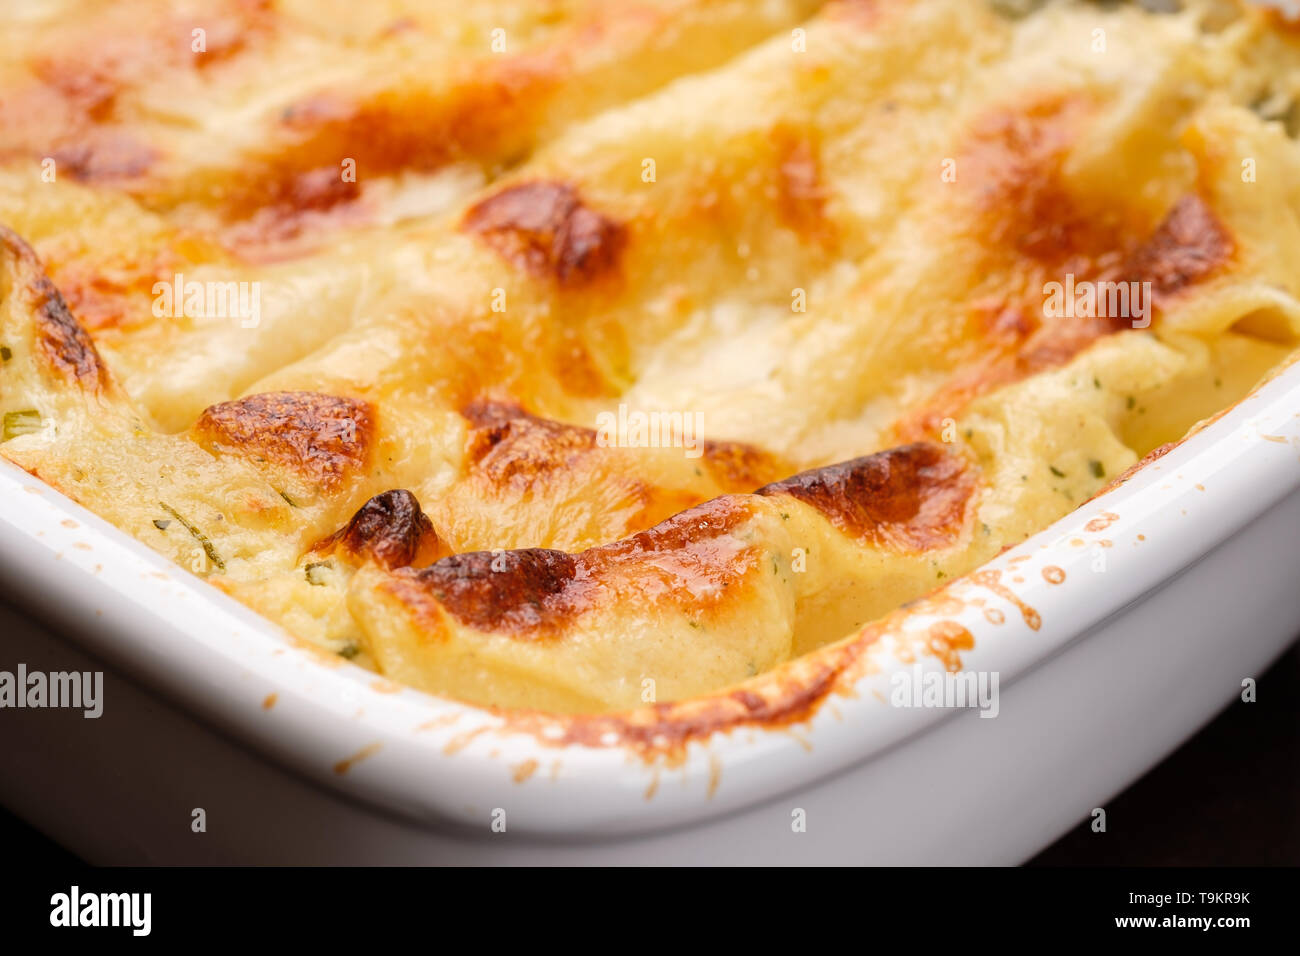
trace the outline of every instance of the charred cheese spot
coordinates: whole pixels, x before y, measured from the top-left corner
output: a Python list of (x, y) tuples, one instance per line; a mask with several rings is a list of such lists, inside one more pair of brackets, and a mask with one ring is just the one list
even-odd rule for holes
[(356, 559), (371, 559), (389, 570), (433, 560), (438, 555), (440, 542), (431, 522), (421, 509), (418, 500), (407, 490), (395, 489), (374, 496), (361, 507), (345, 526), (312, 548), (313, 553), (329, 553), (341, 549)]
[(327, 491), (338, 488), (349, 474), (365, 467), (373, 433), (373, 415), (369, 404), (354, 399), (309, 392), (275, 392), (255, 395), (206, 408), (192, 430), (196, 441), (213, 450), (234, 452), (249, 457), (265, 459), (288, 468)]
[(487, 399), (472, 401), (462, 412), (472, 425), (470, 457), (478, 472), (494, 485), (526, 488), (553, 472), (571, 470), (579, 458), (597, 449), (596, 431), (528, 414), (517, 404)]
[(37, 347), (52, 368), (71, 382), (86, 388), (98, 389), (108, 382), (108, 373), (91, 338), (71, 311), (59, 289), (43, 272), (40, 261), (29, 245), (19, 236), (0, 224), (0, 251), (7, 252), (16, 266), (12, 275), (13, 290), (30, 306)]
[(1155, 295), (1170, 295), (1207, 276), (1227, 260), (1233, 250), (1233, 243), (1226, 229), (1201, 197), (1193, 194), (1182, 198), (1172, 209), (1153, 234), (1129, 259), (1124, 271), (1139, 281), (1150, 281)]
[(576, 554), (541, 548), (465, 553), (445, 558), (424, 569), (398, 569), (388, 584), (389, 589), (421, 618), (430, 632), (439, 633), (439, 611), (445, 612), (467, 627), (524, 638), (559, 636), (581, 615), (602, 606), (613, 607), (626, 600), (674, 601), (701, 612), (723, 599), (728, 589), (756, 566), (752, 551), (731, 535), (751, 512), (742, 499), (728, 496), (691, 508), (631, 537)]
[(730, 573), (719, 560), (721, 554), (714, 545), (725, 541), (727, 554), (732, 553), (732, 534), (753, 513), (744, 496), (727, 495), (717, 498), (677, 514), (651, 528), (620, 541), (586, 552), (594, 560), (603, 562), (650, 555), (676, 555), (685, 563), (679, 566), (694, 565), (699, 572), (710, 576), (719, 570)]
[(50, 363), (70, 380), (86, 387), (98, 388), (105, 383), (106, 371), (90, 337), (68, 308), (60, 292), (48, 278), (42, 277), (34, 285), (33, 292), (38, 302), (36, 316), (40, 346)]
[[(995, 352), (960, 370), (922, 406), (896, 424), (894, 433), (903, 440), (937, 436), (943, 420), (956, 414), (973, 399), (998, 387), (1065, 364), (1099, 339), (1134, 327), (1132, 317), (1125, 315), (1074, 317), (1036, 324), (1028, 318), (1035, 306), (1042, 312), (1042, 287), (1028, 286), (1025, 305), (1006, 304), (987, 306), (983, 318), (977, 318), (988, 338), (1011, 346), (1010, 350)], [(1230, 234), (1202, 198), (1193, 194), (1179, 200), (1146, 240), (1136, 245), (1115, 238), (1116, 248), (1091, 259), (1098, 271), (1080, 273), (1078, 279), (1094, 278), (1101, 282), (1151, 282), (1153, 305), (1207, 277), (1228, 260), (1234, 247)]]
[(489, 196), (469, 209), (461, 228), (476, 235), (505, 259), (536, 277), (554, 279), (562, 285), (576, 285), (592, 281), (616, 271), (626, 239), (625, 227), (584, 204), (573, 187), (563, 183), (539, 181), (513, 185)]
[(1134, 244), (1128, 236), (1139, 235), (1118, 208), (1085, 209), (1063, 183), (1061, 164), (1097, 107), (1087, 97), (1053, 95), (982, 113), (971, 127), (960, 165), (965, 182), (974, 184), (973, 205), (983, 236), (982, 251), (988, 273), (1006, 276), (994, 298), (976, 302), (970, 309), (970, 331), (984, 347), (984, 354), (958, 368), (930, 398), (894, 424), (893, 437), (903, 442), (937, 437), (943, 420), (952, 416), (977, 396), (1067, 361), (1099, 338), (1129, 326), (1129, 319), (1109, 317), (1048, 321), (1043, 318), (1044, 284), (1072, 274), (1077, 281), (1106, 279), (1119, 273)]
[(974, 469), (955, 454), (933, 443), (915, 443), (853, 460), (805, 472), (758, 490), (758, 495), (787, 495), (815, 507), (841, 530), (874, 546), (899, 551), (923, 551), (955, 545), (966, 523), (967, 504), (977, 484)]
[(546, 549), (525, 549), (499, 552), (473, 552), (447, 557), (424, 569), (399, 571), (393, 586), (400, 598), (413, 602), (417, 609), (433, 600), (463, 623), (477, 629), (530, 637), (553, 631), (578, 612), (585, 596), (590, 591), (590, 581), (574, 586), (578, 569), (576, 559), (568, 553)]
[(1135, 246), (1135, 238), (1145, 232), (1135, 213), (1119, 208), (1086, 208), (1064, 185), (1060, 166), (1097, 107), (1081, 96), (1044, 98), (1017, 109), (998, 110), (981, 117), (973, 127), (965, 170), (980, 187), (980, 202), (990, 225), (990, 253), (996, 255), (1008, 249), (1042, 267), (1027, 274), (1026, 292), (1037, 293), (1041, 275), (1070, 271), (1079, 279), (1138, 278), (1151, 281), (1157, 293), (1172, 293), (1207, 274), (1228, 258), (1233, 246), (1225, 228), (1201, 198), (1192, 194), (1179, 201), (1145, 242)]

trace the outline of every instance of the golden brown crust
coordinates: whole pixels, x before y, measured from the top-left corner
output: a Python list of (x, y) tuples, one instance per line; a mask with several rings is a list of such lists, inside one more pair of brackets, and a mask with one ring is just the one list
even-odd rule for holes
[[(646, 530), (588, 552), (588, 564), (592, 566), (651, 555), (675, 555), (674, 560), (682, 562), (675, 566), (663, 565), (674, 570), (692, 568), (691, 576), (697, 572), (712, 576), (713, 570), (708, 566), (721, 554), (713, 545), (717, 540), (730, 537), (735, 529), (752, 513), (745, 496), (726, 495), (687, 509)], [(729, 554), (734, 550), (729, 543), (724, 551)], [(718, 569), (725, 575), (727, 569)]]
[(23, 296), (31, 303), (37, 347), (53, 370), (80, 387), (97, 390), (109, 382), (108, 372), (91, 338), (68, 306), (61, 292), (42, 270), (41, 262), (28, 244), (5, 226), (0, 225), (0, 247), (13, 256), (19, 268), (16, 272), (14, 294)]
[(960, 176), (981, 184), (976, 203), (987, 224), (991, 255), (1011, 254), (1056, 270), (1068, 260), (1078, 272), (1096, 270), (1096, 258), (1117, 249), (1123, 224), (1110, 220), (1108, 211), (1083, 209), (1062, 180), (1061, 165), (1070, 147), (1086, 128), (1094, 105), (1082, 95), (1038, 97), (1012, 107), (998, 107), (980, 116), (971, 128), (965, 152), (959, 159)]
[(267, 247), (275, 254), (276, 244), (298, 237), (311, 226), (319, 225), (327, 216), (337, 221), (349, 217), (360, 220), (362, 213), (357, 205), (362, 193), (359, 183), (354, 179), (344, 179), (338, 166), (288, 171), (261, 184), (256, 194), (241, 194), (231, 198), (224, 211), (227, 216), (237, 221), (227, 228), (224, 234), (229, 243), (238, 248), (243, 258), (275, 258), (274, 254), (256, 256), (258, 247)]
[(518, 58), (502, 63), (477, 64), (478, 71), (469, 71), (448, 89), (410, 89), (399, 92), (384, 91), (359, 98), (341, 90), (314, 93), (283, 111), (282, 127), (297, 139), (294, 147), (279, 156), (280, 177), (291, 177), (306, 170), (322, 156), (352, 156), (368, 174), (386, 174), (405, 169), (432, 170), (466, 157), (487, 158), (524, 132), (526, 120), (512, 127), (509, 119), (520, 114), (530, 95), (539, 98), (549, 78), (531, 62)]
[(424, 569), (400, 572), (395, 587), (406, 601), (414, 597), (417, 610), (433, 601), (469, 627), (524, 637), (535, 637), (545, 633), (552, 633), (581, 611), (591, 583), (574, 584), (578, 565), (573, 555), (549, 549), (530, 548), (497, 552), (468, 552), (447, 557)]
[(429, 634), (441, 633), (440, 608), (466, 626), (520, 638), (558, 636), (581, 615), (611, 600), (672, 600), (703, 612), (754, 566), (748, 552), (730, 534), (750, 513), (742, 497), (725, 496), (683, 512), (631, 537), (576, 554), (539, 548), (464, 553), (445, 558), (424, 569), (399, 568), (388, 582), (389, 590), (415, 612)]
[[(794, 679), (788, 679), (761, 691), (743, 688), (687, 702), (656, 704), (630, 713), (583, 715), (557, 724), (553, 716), (522, 711), (501, 711), (511, 728), (535, 734), (544, 745), (603, 748), (613, 746), (624, 747), (648, 760), (663, 760), (671, 765), (685, 760), (688, 744), (747, 725), (775, 729), (801, 724), (812, 718), (826, 698), (837, 689), (839, 679), (851, 660), (849, 655), (836, 654)], [(558, 725), (561, 733), (545, 733)]]
[(1122, 272), (1138, 281), (1150, 281), (1156, 295), (1170, 295), (1209, 275), (1226, 261), (1233, 251), (1233, 242), (1226, 228), (1200, 196), (1193, 194), (1181, 198), (1170, 211), (1150, 238), (1131, 255)]
[[(496, 709), (510, 729), (532, 734), (543, 746), (562, 747), (572, 745), (603, 748), (625, 748), (649, 762), (677, 765), (686, 759), (690, 744), (744, 727), (788, 728), (810, 721), (834, 694), (851, 695), (855, 680), (879, 666), (870, 653), (881, 639), (889, 636), (914, 652), (933, 654), (951, 671), (962, 669), (961, 653), (974, 647), (973, 634), (953, 621), (940, 621), (925, 631), (904, 630), (912, 612), (950, 618), (965, 608), (966, 602), (942, 589), (912, 602), (881, 620), (868, 624), (849, 639), (793, 661), (742, 686), (703, 697), (657, 704), (621, 713), (563, 716), (519, 710)], [(1026, 607), (1027, 616), (1037, 613)]]
[(706, 440), (701, 443), (702, 453), (701, 458), (721, 486), (732, 491), (749, 491), (774, 480), (781, 474), (788, 474), (792, 469), (784, 459), (756, 446), (741, 442)]
[(135, 29), (124, 30), (119, 18), (107, 32), (96, 30), (69, 31), (75, 38), (54, 50), (31, 54), (26, 64), (31, 80), (0, 99), (0, 129), (5, 129), (6, 139), (0, 146), (0, 159), (20, 155), (36, 161), (48, 156), (56, 161), (59, 174), (90, 185), (140, 186), (163, 156), (131, 130), (129, 119), (120, 114), (124, 92), (155, 82), (157, 77), (197, 71), (226, 60), (246, 47), (253, 37), (271, 28), (270, 0), (221, 0), (209, 6), (200, 22), (205, 32), (206, 50), (198, 55), (191, 48), (192, 32), (197, 24), (192, 17), (165, 13), (130, 25)]
[(106, 375), (104, 366), (90, 337), (71, 312), (59, 291), (49, 279), (42, 275), (32, 290), (38, 301), (36, 315), (40, 345), (49, 362), (70, 380), (88, 388), (99, 388), (104, 384)]
[[(496, 523), (511, 522), (515, 536), (511, 546), (542, 545), (575, 550), (646, 528), (721, 491), (749, 490), (752, 485), (734, 489), (721, 481), (729, 470), (724, 456), (721, 478), (711, 466), (712, 449), (701, 447), (701, 457), (693, 460), (671, 450), (660, 456), (655, 474), (647, 474), (638, 451), (603, 443), (595, 430), (530, 414), (512, 400), (480, 398), (469, 401), (460, 411), (469, 424), (464, 461), (465, 481), (430, 512), (444, 537), (456, 550), (476, 550), (497, 541)], [(593, 493), (601, 504), (593, 507)], [(485, 505), (493, 517), (484, 517)]]
[(373, 435), (373, 413), (369, 404), (355, 399), (310, 392), (275, 392), (260, 394), (212, 406), (204, 411), (192, 430), (196, 440), (207, 447), (265, 459), (288, 468), (327, 491), (337, 489), (350, 474), (365, 468)]
[(817, 243), (830, 244), (834, 238), (833, 226), (824, 213), (829, 191), (822, 178), (820, 162), (816, 145), (809, 132), (779, 125), (771, 134), (777, 150), (778, 185), (777, 210), (783, 222), (800, 236)]
[(165, 254), (133, 256), (123, 251), (118, 257), (116, 267), (111, 270), (98, 270), (73, 263), (51, 264), (49, 276), (62, 293), (70, 311), (77, 317), (81, 325), (93, 336), (104, 330), (132, 327), (142, 321), (139, 304), (152, 295), (151, 291), (156, 282), (172, 280), (180, 265), (173, 257)]
[(817, 509), (842, 531), (873, 546), (899, 551), (923, 551), (954, 545), (966, 525), (967, 505), (977, 484), (975, 469), (960, 456), (934, 443), (914, 443), (841, 463), (807, 471), (759, 489), (757, 495), (793, 497)]
[(312, 547), (311, 552), (323, 555), (341, 549), (357, 560), (369, 559), (390, 570), (434, 560), (442, 549), (434, 527), (411, 492), (403, 489), (394, 489), (374, 496), (359, 509), (345, 526)]
[(564, 183), (536, 181), (513, 185), (492, 194), (469, 209), (462, 224), (464, 230), (478, 236), (506, 260), (536, 277), (553, 279), (562, 285), (579, 285), (615, 273), (627, 236), (625, 226), (587, 206), (572, 186)]
[[(1160, 308), (1163, 300), (1212, 275), (1231, 257), (1234, 245), (1229, 231), (1201, 196), (1191, 193), (1178, 201), (1146, 239), (1136, 244), (1105, 227), (1066, 215), (1052, 227), (1039, 206), (1057, 209), (1065, 202), (1053, 187), (1027, 201), (1042, 232), (1016, 240), (1023, 248), (1050, 261), (1070, 262), (1077, 281), (1151, 282), (1151, 308)], [(959, 413), (971, 400), (996, 388), (1065, 364), (1097, 340), (1134, 327), (1132, 317), (1123, 315), (1080, 317), (1045, 322), (1034, 315), (1042, 309), (1042, 284), (1027, 284), (1022, 303), (981, 303), (976, 310), (976, 325), (998, 350), (958, 371), (929, 401), (895, 425), (895, 434), (903, 440), (938, 436), (942, 421)], [(1004, 148), (1020, 147), (1028, 156), (1045, 149), (1034, 136), (1002, 116), (1001, 121), (1017, 131)], [(1024, 176), (1023, 157), (1014, 164)], [(1050, 276), (1050, 271), (1035, 271), (1039, 278)], [(1094, 244), (1103, 241), (1111, 244), (1110, 249)]]
[(554, 471), (570, 471), (578, 458), (597, 448), (595, 430), (531, 415), (516, 403), (480, 397), (467, 404), (461, 413), (471, 425), (469, 458), (478, 473), (495, 486), (527, 488)]
[[(677, 602), (704, 612), (752, 569), (757, 550), (741, 544), (734, 532), (753, 512), (746, 496), (724, 496), (682, 512), (627, 538), (575, 554), (540, 548), (461, 554), (440, 560), (426, 569), (397, 571), (388, 588), (417, 613), (430, 633), (440, 632), (440, 608), (468, 627), (521, 637), (561, 634), (580, 614), (618, 598)], [(758, 490), (760, 497), (789, 496), (813, 506), (839, 529), (871, 545), (894, 550), (925, 551), (953, 544), (966, 526), (967, 506), (977, 482), (973, 468), (959, 456), (936, 444), (917, 444), (806, 472)]]
[[(224, 558), (220, 586), (330, 646), (344, 630), (385, 675), (471, 702), (571, 710), (635, 707), (637, 679), (652, 675), (667, 706), (571, 724), (571, 740), (658, 752), (736, 725), (799, 722), (871, 664), (880, 616), (949, 576), (1018, 606), (1029, 628), (1042, 621), (981, 561), (1071, 508), (1153, 443), (1176, 435), (1204, 340), (1227, 395), (1269, 354), (1238, 316), (1295, 298), (1283, 246), (1297, 235), (1275, 176), (1248, 195), (1237, 190), (1232, 142), (1285, 170), (1282, 138), (1249, 113), (1249, 70), (1213, 100), (1178, 77), (1195, 51), (1204, 77), (1229, 75), (1246, 46), (1154, 27), (1142, 39), (1105, 21), (1119, 55), (1104, 62), (1073, 47), (1044, 60), (1041, 34), (959, 0), (838, 0), (805, 25), (818, 0), (766, 3), (763, 14), (705, 0), (568, 5), (554, 12), (502, 11), (510, 42), (487, 51), (478, 13), (458, 22), (400, 2), (309, 25), (274, 0), (215, 0), (205, 56), (193, 56), (161, 0), (126, 0), (117, 10), (158, 13), (136, 37), (128, 15), (64, 25), (42, 13), (16, 25), (0, 114), (0, 202), (52, 264), (44, 285), (25, 266), (13, 271), (20, 308), (2, 310), (7, 455), (158, 545), (180, 547), (145, 511), (176, 504)], [(255, 328), (149, 319), (148, 289), (181, 273), (267, 282), (269, 320)], [(1162, 326), (1079, 353), (1129, 325), (1122, 316), (1056, 321), (1042, 305), (1045, 281), (1150, 281)], [(755, 445), (699, 439), (688, 452), (527, 412), (578, 420), (623, 402), (669, 412), (826, 467), (802, 472)], [(926, 629), (911, 648), (955, 669), (972, 636), (949, 620)], [(81, 326), (132, 379), (132, 392), (89, 402), (75, 392), (108, 376)], [(169, 490), (119, 505), (106, 475)], [(1141, 90), (1123, 86), (1134, 44), (1153, 53)], [(1073, 367), (994, 396), (957, 421), (970, 399), (1075, 361)], [(304, 543), (332, 531), (315, 546), (339, 572), (302, 567)], [(59, 179), (22, 193), (45, 155), (55, 158)], [(260, 61), (287, 82), (264, 90), (245, 75)], [(1063, 5), (1048, 14), (1082, 29), (1095, 13)], [(83, 468), (84, 448), (124, 450)], [(959, 178), (931, 175), (950, 152)], [(195, 89), (211, 92), (211, 110), (194, 110)], [(430, 40), (437, 68), (414, 62)], [(298, 260), (250, 270), (254, 257)], [(379, 405), (325, 394), (342, 387)]]

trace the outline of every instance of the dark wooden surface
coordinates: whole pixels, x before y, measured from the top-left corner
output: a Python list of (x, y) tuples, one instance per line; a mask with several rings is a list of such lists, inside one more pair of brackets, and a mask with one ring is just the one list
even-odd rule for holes
[[(1122, 865), (1126, 866), (1199, 865), (1300, 865), (1300, 645), (1289, 652), (1258, 681), (1258, 702), (1233, 705), (1199, 734), (1108, 805), (1107, 833), (1093, 833), (1086, 821), (1031, 861), (1031, 865)], [(76, 861), (74, 856), (0, 808), (0, 843), (10, 864), (58, 865)]]

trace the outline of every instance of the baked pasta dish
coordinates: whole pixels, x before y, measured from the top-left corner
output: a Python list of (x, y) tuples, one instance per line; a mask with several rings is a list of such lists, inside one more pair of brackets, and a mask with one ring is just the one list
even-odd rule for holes
[(847, 637), (1036, 533), (1243, 396), (1291, 356), (1300, 330), (1300, 27), (1263, 5), (1199, 0), (1094, 3), (1081, 0), (204, 0), (9, 0), (0, 14), (0, 455), (313, 646), (409, 686), (476, 704), (577, 713), (614, 711), (732, 688)]

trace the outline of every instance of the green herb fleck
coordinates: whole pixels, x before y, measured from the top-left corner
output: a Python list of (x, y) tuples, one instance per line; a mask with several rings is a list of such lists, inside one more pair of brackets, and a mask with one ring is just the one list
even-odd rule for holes
[(299, 507), (290, 497), (286, 492), (282, 491), (277, 491), (281, 498), (288, 503), (292, 507)]
[(1066, 475), (1066, 473), (1051, 465), (1049, 465), (1049, 469), (1055, 477), (1064, 478)]
[(1128, 395), (1126, 401), (1126, 406), (1128, 410), (1132, 410), (1135, 406), (1136, 402), (1135, 397), (1131, 395)]
[(307, 564), (304, 570), (306, 579), (311, 585), (318, 586), (324, 586), (327, 582), (321, 572), (321, 569), (331, 569), (332, 565), (328, 562), (315, 562)]
[(1020, 19), (1029, 15), (1042, 5), (1043, 0), (990, 0), (990, 5), (996, 13), (1010, 19)]
[(0, 361), (8, 362), (12, 357), (12, 350), (6, 346), (0, 346)]
[(1101, 478), (1105, 477), (1105, 472), (1103, 464), (1099, 461), (1094, 459), (1089, 461), (1089, 467), (1094, 478)]
[(1093, 378), (1093, 383), (1096, 390), (1101, 390), (1102, 386), (1098, 378), (1095, 375)]
[(202, 547), (209, 561), (220, 571), (226, 571), (224, 562), (207, 536), (183, 517), (174, 509), (163, 502), (159, 502), (160, 507), (181, 524)]
[(337, 653), (341, 656), (349, 660), (355, 658), (360, 652), (358, 645), (353, 642), (349, 642)]
[(17, 436), (38, 433), (43, 427), (43, 421), (40, 414), (35, 410), (30, 409), (4, 413), (3, 422), (3, 441), (7, 441)]
[(169, 527), (171, 522), (170, 519), (154, 519), (152, 523), (159, 531), (165, 531)]

